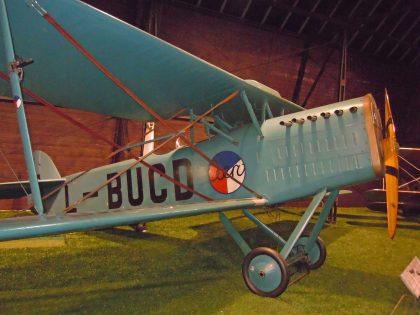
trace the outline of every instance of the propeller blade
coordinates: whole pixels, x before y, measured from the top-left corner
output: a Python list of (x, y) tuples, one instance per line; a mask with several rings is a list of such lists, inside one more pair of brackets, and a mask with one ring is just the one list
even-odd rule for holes
[(396, 141), (395, 128), (390, 106), (389, 97), (386, 89), (385, 91), (385, 126), (383, 144), (385, 163), (385, 173), (386, 195), (387, 208), (388, 226), (388, 233), (391, 238), (395, 237), (397, 220), (398, 200), (398, 149), (398, 145)]

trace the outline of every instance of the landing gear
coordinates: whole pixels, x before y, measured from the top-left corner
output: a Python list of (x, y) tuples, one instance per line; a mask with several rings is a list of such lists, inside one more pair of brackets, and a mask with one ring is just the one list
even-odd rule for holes
[[(247, 210), (243, 210), (244, 215), (251, 221), (264, 233), (275, 242), (277, 248), (281, 248), (280, 253), (273, 249), (265, 247), (261, 247), (254, 249), (250, 247), (223, 212), (219, 212), (220, 221), (221, 221), (232, 238), (241, 250), (245, 257), (242, 266), (242, 273), (246, 286), (255, 294), (266, 297), (277, 297), (285, 291), (288, 286), (298, 281), (308, 274), (311, 269), (316, 269), (320, 267), (324, 264), (326, 257), (326, 247), (323, 241), (318, 236), (327, 218), (329, 212), (338, 194), (337, 189), (331, 192), (321, 211), (315, 224), (309, 234), (305, 236), (304, 232), (315, 212), (322, 200), (328, 193), (325, 188), (314, 196), (308, 207), (298, 222), (287, 240), (284, 239)], [(289, 283), (290, 277), (294, 274), (305, 270), (306, 274), (298, 277)]]
[(287, 263), (283, 257), (276, 251), (270, 248), (264, 247), (260, 247), (252, 250), (245, 256), (242, 266), (242, 272), (244, 280), (248, 288), (255, 294), (266, 297), (277, 297), (285, 291), (289, 282), (289, 275)]
[(141, 233), (145, 233), (147, 232), (147, 228), (146, 223), (137, 223), (139, 224), (134, 224), (130, 225), (133, 229), (133, 230)]
[(309, 237), (308, 235), (304, 235), (299, 238), (296, 243), (295, 249), (298, 253), (303, 251), (307, 255), (308, 259), (308, 265), (311, 270), (318, 269), (324, 264), (327, 254), (325, 243), (323, 241), (320, 237), (317, 237), (314, 244), (309, 252), (306, 247)]

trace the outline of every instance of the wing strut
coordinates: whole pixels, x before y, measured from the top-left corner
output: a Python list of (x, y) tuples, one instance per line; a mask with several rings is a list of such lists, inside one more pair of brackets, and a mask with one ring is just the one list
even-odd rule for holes
[[(139, 161), (135, 164), (140, 163), (162, 176), (174, 184), (189, 191), (194, 194), (195, 194), (208, 201), (212, 200), (212, 199), (203, 194), (200, 193), (183, 184), (142, 160), (156, 151), (169, 141), (177, 137), (181, 134), (192, 128), (215, 110), (227, 103), (237, 92), (233, 93), (201, 115), (196, 117), (196, 119), (191, 121), (189, 125), (176, 133), (172, 134), (166, 141), (142, 157), (133, 157)], [(103, 160), (107, 160), (116, 154), (131, 147), (132, 146), (123, 147), (106, 138), (73, 118), (56, 107), (26, 87), (22, 86), (23, 92), (43, 104), (48, 109), (61, 116), (70, 122), (96, 138), (100, 139), (118, 149), (112, 153)], [(43, 200), (48, 198), (63, 188), (63, 186), (67, 185), (79, 178), (88, 172), (88, 169), (75, 177), (43, 196)], [(102, 186), (87, 195), (82, 199), (75, 202), (79, 204), (101, 188)], [(0, 77), (6, 81), (9, 81), (9, 78), (4, 72), (0, 71)], [(66, 209), (66, 211), (69, 211), (76, 205), (74, 204)], [(117, 175), (110, 180), (114, 180), (119, 175)]]
[(21, 71), (23, 65), (20, 61), (16, 60), (11, 33), (8, 17), (6, 5), (4, 0), (0, 0), (0, 4), (1, 26), (5, 51), (6, 60), (5, 61), (9, 66), (9, 71), (10, 83), (12, 94), (17, 110), (18, 121), (23, 147), (26, 165), (29, 177), (32, 195), (37, 213), (42, 216), (44, 212), (39, 185), (35, 168), (33, 156), (29, 134), (26, 119), (22, 94), (20, 87), (19, 72)]
[(247, 96), (245, 91), (241, 91), (240, 95), (248, 111), (254, 126), (258, 133), (259, 133), (260, 137), (263, 137), (263, 134), (261, 130), (260, 125), (250, 102)]

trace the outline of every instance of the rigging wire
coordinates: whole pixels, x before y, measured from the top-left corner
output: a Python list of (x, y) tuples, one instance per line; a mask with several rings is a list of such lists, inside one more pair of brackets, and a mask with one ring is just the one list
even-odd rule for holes
[(6, 156), (1, 147), (0, 145), (0, 152), (3, 158), (13, 174), (17, 181), (20, 185), (22, 189), (26, 195), (28, 198), (29, 196), (29, 194), (23, 185), (22, 182), (17, 175)]
[[(35, 99), (45, 106), (50, 110), (55, 113), (61, 116), (72, 123), (91, 135), (106, 142), (112, 146), (118, 148), (110, 155), (103, 160), (106, 161), (120, 152), (125, 150), (130, 146), (122, 147), (114, 143), (98, 133), (73, 118), (30, 90), (23, 86), (21, 86), (23, 92), (28, 95)], [(172, 182), (176, 185), (186, 189), (187, 190), (204, 198), (204, 199), (209, 198), (199, 193), (187, 186), (180, 183), (173, 178), (167, 175), (158, 169), (154, 167), (143, 161), (141, 161), (142, 164), (151, 169), (160, 175)], [(91, 170), (86, 170), (72, 179), (67, 181), (60, 186), (48, 193), (41, 199), (45, 200), (60, 190), (65, 186), (73, 182), (77, 179), (89, 172)], [(231, 99), (233, 94), (237, 94), (234, 93), (225, 99), (205, 113), (203, 117), (226, 103)], [(8, 82), (9, 78), (6, 73), (5, 73), (0, 70), (0, 77)], [(193, 125), (203, 118), (201, 116), (190, 125)], [(176, 113), (183, 113), (184, 109)], [(157, 150), (152, 150), (154, 151), (148, 152), (151, 154)]]
[[(409, 176), (412, 180), (399, 186), (398, 188), (400, 189), (403, 187), (408, 186), (414, 182), (420, 183), (420, 177), (417, 177), (417, 178), (410, 173), (410, 172), (405, 169), (400, 165), (399, 168)], [(420, 169), (416, 166), (400, 155), (398, 155), (399, 158), (413, 168), (418, 172), (420, 172)]]
[(281, 55), (277, 58), (271, 59), (271, 55), (268, 61), (263, 61), (265, 62), (258, 63), (243, 67), (230, 70), (230, 72), (236, 72), (246, 70), (263, 66), (272, 64), (282, 60), (286, 58), (301, 54), (306, 51), (311, 50), (317, 48), (325, 47), (335, 43), (335, 38), (332, 39), (332, 40), (322, 44), (310, 46), (306, 48), (293, 52)]
[[(33, 98), (40, 102), (50, 110), (68, 120), (72, 123), (78, 126), (91, 135), (96, 137), (119, 149), (115, 151), (109, 156), (105, 158), (107, 159), (122, 151), (126, 150), (129, 146), (122, 147), (119, 145), (115, 144), (101, 135), (73, 118), (30, 90), (23, 86), (22, 87), (22, 91)], [(239, 91), (235, 91), (196, 119), (187, 126), (176, 133), (184, 133), (198, 123), (204, 118), (220, 107), (227, 103), (239, 94)], [(177, 181), (173, 178), (164, 173), (155, 167), (142, 160), (139, 161), (141, 163), (178, 186), (183, 188), (209, 201), (212, 199), (204, 195)], [(91, 170), (86, 170), (57, 188), (53, 190), (44, 196), (43, 201), (64, 187)], [(9, 78), (6, 73), (5, 73), (0, 70), (0, 77), (8, 82)], [(143, 159), (157, 150), (161, 148), (158, 146), (146, 156), (141, 157)], [(167, 140), (168, 142), (178, 136), (178, 134), (176, 134), (168, 139)], [(184, 108), (175, 114), (178, 115), (185, 111)], [(66, 210), (69, 211), (74, 208), (74, 204), (73, 207), (69, 206)], [(134, 159), (139, 160), (140, 158), (137, 157)], [(96, 192), (100, 190), (100, 189), (104, 187), (100, 187)], [(166, 144), (166, 140), (162, 145)], [(84, 197), (87, 197), (92, 195), (89, 195)], [(93, 190), (92, 194), (95, 193)]]
[(200, 121), (207, 116), (216, 109), (227, 103), (239, 93), (239, 91), (235, 91), (223, 100), (183, 128), (157, 146), (152, 150), (146, 154), (140, 157), (135, 158), (136, 161), (130, 164), (128, 168), (124, 169), (97, 187), (92, 191), (66, 208), (63, 212), (68, 212), (75, 208), (75, 207), (95, 194), (114, 180), (140, 163), (151, 169), (178, 186), (198, 195), (199, 196), (208, 201), (212, 201), (213, 199), (205, 195), (198, 192), (176, 180), (152, 165), (151, 165), (144, 161), (147, 157), (151, 155), (171, 141), (182, 135)]
[[(416, 181), (420, 183), (419, 178), (416, 178), (411, 174), (404, 168), (400, 166), (399, 165), (399, 169), (400, 169), (405, 173), (406, 173), (407, 176), (411, 177), (412, 181), (410, 182), (411, 183), (415, 181)], [(406, 186), (410, 183), (407, 183), (406, 183), (402, 185), (397, 188), (400, 188), (404, 186)]]
[[(44, 9), (35, 0), (36, 6), (33, 8), (70, 43), (76, 48), (99, 70), (104, 74), (118, 87), (123, 91), (134, 101), (153, 117), (157, 120), (164, 126), (169, 129), (178, 132), (174, 128), (166, 123), (164, 119), (141, 99), (130, 89), (125, 85), (103, 65), (96, 59), (69, 33)], [(254, 195), (262, 200), (263, 196), (243, 183), (239, 181), (227, 172), (226, 173), (220, 165), (211, 159), (193, 144), (184, 134), (178, 135), (188, 144), (190, 148), (198, 154), (204, 159), (219, 170), (223, 172), (226, 176)]]
[(401, 159), (416, 170), (416, 171), (420, 172), (420, 169), (416, 166), (408, 161), (408, 160), (404, 158), (400, 155), (397, 156)]

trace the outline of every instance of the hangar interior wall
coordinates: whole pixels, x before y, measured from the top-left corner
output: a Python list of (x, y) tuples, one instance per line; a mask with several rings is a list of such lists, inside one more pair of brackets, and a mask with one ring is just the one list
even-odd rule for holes
[[(255, 27), (163, 3), (159, 14), (158, 33), (159, 37), (179, 47), (244, 79), (254, 79), (279, 91), (282, 96), (292, 100), (301, 60), (300, 54), (304, 47), (303, 41), (274, 31), (264, 30)], [(383, 109), (383, 95), (385, 86), (389, 91), (398, 128), (398, 138), (402, 145), (415, 146), (420, 144), (419, 113), (419, 87), (416, 69), (353, 54), (350, 49), (348, 57), (346, 99), (357, 97), (369, 93), (373, 94), (379, 107)], [(111, 147), (93, 138), (42, 106), (28, 105), (26, 109), (33, 149), (44, 151), (52, 157), (60, 173), (64, 175), (105, 164), (104, 158), (111, 153)], [(0, 103), (1, 130), (0, 135), (0, 182), (17, 180), (7, 163), (9, 163), (18, 177), (22, 179), (27, 178), (14, 108), (11, 103)], [(329, 61), (321, 78), (307, 104), (309, 108), (336, 102), (338, 97), (338, 84), (341, 53), (338, 47)], [(315, 80), (324, 59), (330, 49), (330, 45), (314, 43), (310, 44), (309, 56), (305, 71), (298, 103), (302, 103)], [(86, 124), (113, 141), (116, 123), (114, 118), (72, 110), (63, 110), (75, 118)], [(133, 13), (128, 8), (128, 1), (93, 1), (87, 1), (129, 22), (133, 20)], [(128, 121), (128, 141), (134, 141), (140, 138), (142, 125), (140, 122)], [(0, 209), (18, 209), (25, 208), (27, 204), (26, 197), (19, 200), (0, 201)], [(344, 198), (342, 204), (349, 205), (362, 205), (361, 198)], [(156, 137), (168, 131), (158, 125), (156, 129)]]

